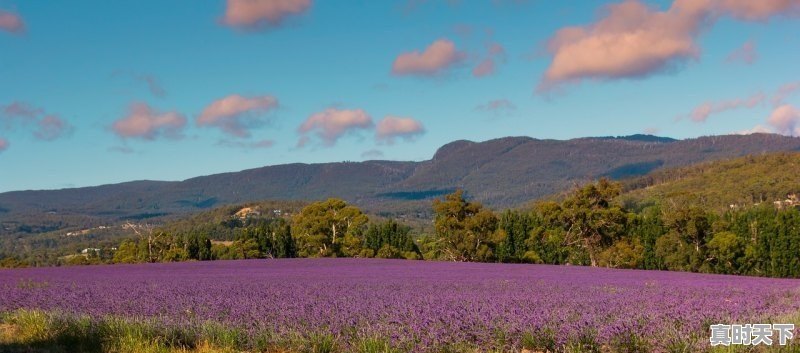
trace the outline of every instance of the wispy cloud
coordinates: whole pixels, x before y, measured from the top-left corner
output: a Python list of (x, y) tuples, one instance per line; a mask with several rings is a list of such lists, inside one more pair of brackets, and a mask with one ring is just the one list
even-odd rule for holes
[(33, 106), (25, 102), (15, 101), (6, 105), (0, 106), (0, 116), (6, 125), (13, 123), (16, 119), (22, 119), (26, 121), (33, 121), (37, 119), (37, 117), (45, 113), (43, 109), (38, 107)]
[(155, 97), (160, 98), (164, 98), (167, 96), (167, 92), (157, 77), (151, 74), (145, 73), (134, 72), (126, 70), (116, 70), (112, 73), (112, 77), (120, 77), (133, 82), (144, 85), (148, 92)]
[(233, 94), (217, 100), (208, 105), (197, 119), (196, 122), (198, 126), (204, 126), (217, 127), (227, 134), (235, 137), (246, 138), (251, 136), (250, 128), (260, 126), (264, 121), (259, 119), (265, 114), (276, 109), (279, 105), (277, 98), (267, 95), (263, 96), (245, 97), (237, 94)]
[(33, 133), (35, 137), (41, 140), (50, 141), (55, 140), (72, 132), (73, 128), (70, 124), (56, 115), (46, 115), (37, 122), (37, 128)]
[(167, 95), (166, 91), (161, 84), (157, 78), (151, 75), (145, 74), (141, 74), (136, 76), (137, 80), (144, 83), (147, 87), (148, 91), (154, 96), (159, 98), (163, 98)]
[(425, 129), (421, 122), (415, 119), (407, 117), (386, 116), (378, 122), (376, 129), (376, 139), (380, 142), (389, 144), (393, 144), (397, 138), (401, 138), (407, 141), (410, 141), (425, 133)]
[(763, 93), (757, 93), (747, 97), (715, 102), (709, 101), (703, 103), (694, 108), (692, 112), (688, 116), (693, 122), (705, 122), (711, 115), (737, 109), (748, 108), (753, 108), (761, 104), (765, 101), (766, 97)]
[(487, 56), (476, 66), (475, 66), (472, 72), (473, 76), (480, 77), (488, 76), (495, 73), (497, 64), (505, 61), (506, 57), (506, 52), (504, 47), (500, 44), (496, 42), (491, 42), (487, 44)]
[(312, 5), (312, 0), (227, 0), (226, 10), (222, 22), (226, 25), (233, 27), (246, 29), (271, 28), (280, 26), (288, 17), (296, 16), (308, 11)]
[(132, 138), (146, 140), (154, 140), (162, 136), (167, 138), (176, 139), (182, 137), (182, 132), (186, 125), (187, 120), (182, 114), (175, 112), (158, 112), (145, 103), (133, 103), (130, 107), (127, 115), (115, 121), (112, 126), (113, 132), (123, 139)]
[(475, 107), (476, 112), (477, 111), (485, 112), (497, 115), (511, 114), (517, 109), (516, 105), (511, 101), (507, 99), (504, 98), (500, 99), (495, 99), (479, 105)]
[(10, 144), (7, 139), (1, 138), (0, 139), (0, 152), (2, 152), (6, 150), (10, 145)]
[(9, 130), (19, 126), (26, 128), (32, 128), (32, 135), (39, 140), (50, 141), (69, 135), (74, 129), (72, 125), (57, 114), (49, 113), (42, 108), (20, 101), (15, 101), (7, 105), (0, 105), (0, 129)]
[(330, 108), (320, 112), (316, 113), (308, 117), (298, 128), (298, 132), (301, 136), (298, 142), (298, 147), (303, 147), (310, 142), (309, 134), (315, 133), (324, 145), (333, 147), (340, 138), (346, 134), (373, 128), (374, 124), (370, 115), (361, 109), (345, 110), (334, 108)]
[(757, 61), (758, 57), (757, 44), (752, 40), (744, 43), (743, 45), (732, 52), (726, 57), (726, 62), (733, 63), (741, 63), (749, 65), (753, 64)]
[(415, 51), (403, 53), (397, 56), (392, 66), (392, 74), (399, 75), (436, 76), (445, 72), (445, 71), (461, 61), (466, 57), (465, 53), (458, 50), (453, 42), (447, 39), (439, 39), (432, 43), (422, 51)]
[(8, 11), (0, 10), (0, 30), (8, 32), (14, 34), (20, 34), (25, 32), (26, 26), (22, 18), (17, 14)]
[(771, 103), (775, 106), (783, 104), (786, 99), (800, 90), (800, 81), (793, 81), (795, 82), (790, 82), (783, 85), (779, 87), (771, 99)]
[(771, 104), (775, 108), (784, 104), (785, 100), (800, 90), (800, 81), (794, 81), (782, 85), (770, 96), (760, 92), (751, 95), (747, 97), (715, 101), (706, 101), (696, 106), (689, 114), (678, 116), (675, 120), (679, 120), (685, 117), (695, 122), (701, 123), (706, 121), (710, 116), (728, 111), (740, 109), (749, 109), (757, 107), (767, 103)]

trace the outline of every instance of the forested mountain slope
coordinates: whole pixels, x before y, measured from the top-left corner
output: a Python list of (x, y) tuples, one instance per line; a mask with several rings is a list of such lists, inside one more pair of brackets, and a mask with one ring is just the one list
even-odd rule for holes
[(783, 202), (791, 195), (800, 193), (800, 153), (775, 153), (763, 155), (750, 156), (728, 160), (702, 163), (690, 166), (660, 170), (642, 177), (632, 179), (625, 182), (627, 191), (622, 198), (628, 203), (646, 204), (655, 202), (688, 203), (719, 211), (732, 208), (741, 208), (763, 203)]
[(103, 186), (58, 190), (9, 192), (0, 194), (0, 234), (19, 234), (38, 233), (72, 227), (85, 228), (132, 219), (163, 218), (230, 204), (262, 200), (311, 200), (332, 197), (342, 198), (370, 212), (425, 215), (416, 213), (429, 211), (430, 199), (461, 187), (472, 198), (495, 208), (509, 207), (565, 190), (576, 184), (604, 176), (617, 179), (644, 175), (659, 168), (685, 166), (693, 163), (781, 151), (800, 151), (800, 138), (766, 134), (714, 136), (683, 140), (644, 135), (586, 138), (567, 140), (542, 140), (525, 137), (508, 137), (481, 142), (457, 141), (441, 147), (430, 160), (419, 162), (383, 161), (347, 162), (315, 164), (287, 164), (194, 178), (179, 182), (139, 181)]

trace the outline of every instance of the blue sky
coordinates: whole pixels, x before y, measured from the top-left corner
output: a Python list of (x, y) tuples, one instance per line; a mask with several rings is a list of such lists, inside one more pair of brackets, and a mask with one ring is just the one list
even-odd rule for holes
[[(0, 191), (85, 186), (142, 179), (171, 180), (277, 164), (375, 159), (422, 160), (430, 158), (439, 146), (457, 139), (483, 140), (520, 135), (552, 139), (644, 133), (680, 138), (758, 130), (796, 136), (800, 129), (799, 90), (800, 26), (797, 1), (764, 0), (762, 9), (710, 0), (708, 7), (690, 13), (680, 1), (639, 1), (431, 0), (373, 1), (291, 0), (292, 8), (277, 7), (274, 0), (216, 0), (197, 0), (111, 2), (103, 0), (60, 1), (0, 0)], [(618, 41), (628, 33), (646, 33), (639, 43)], [(489, 59), (495, 68), (476, 76), (477, 67)], [(580, 28), (580, 36), (568, 36), (566, 28)], [(230, 134), (231, 125), (245, 134)], [(211, 124), (197, 123), (204, 114)], [(667, 27), (667, 31), (656, 30), (653, 23)]]

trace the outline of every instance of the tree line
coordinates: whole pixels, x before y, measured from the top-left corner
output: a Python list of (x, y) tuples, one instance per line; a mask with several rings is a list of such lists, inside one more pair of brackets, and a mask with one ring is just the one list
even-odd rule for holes
[(525, 210), (509, 210), (496, 214), (476, 203), (465, 200), (461, 191), (434, 202), (436, 236), (421, 239), (424, 258), (460, 261), (480, 261), (578, 265), (655, 270), (666, 270), (779, 277), (800, 277), (800, 211), (796, 208), (778, 209), (768, 204), (716, 213), (695, 205), (667, 201), (660, 204), (639, 205), (629, 209), (614, 200), (621, 194), (621, 184), (603, 179), (576, 189), (559, 201), (542, 201)]
[(372, 221), (358, 208), (338, 199), (330, 199), (309, 204), (291, 217), (231, 218), (221, 221), (219, 227), (226, 228), (226, 241), (222, 241), (206, 226), (177, 232), (139, 225), (129, 225), (136, 237), (123, 241), (110, 256), (86, 256), (86, 261), (119, 263), (268, 258), (319, 257), (401, 258), (408, 259), (583, 265), (603, 267), (685, 271), (779, 277), (800, 277), (800, 212), (797, 208), (778, 209), (769, 204), (717, 212), (683, 201), (665, 199), (658, 203), (624, 204), (620, 200), (622, 184), (602, 179), (579, 187), (557, 200), (541, 201), (523, 209), (513, 209), (497, 212), (467, 198), (460, 190), (433, 201), (433, 230), (418, 235), (409, 227), (393, 220)]
[(392, 220), (373, 222), (358, 208), (338, 199), (331, 199), (310, 204), (302, 209), (300, 213), (289, 219), (278, 217), (243, 219), (232, 218), (221, 222), (223, 227), (231, 229), (227, 233), (233, 234), (233, 241), (214, 241), (215, 236), (202, 227), (183, 232), (171, 232), (132, 225), (137, 237), (123, 241), (114, 254), (110, 262), (119, 263), (154, 262), (194, 260), (213, 260), (312, 257), (364, 257), (421, 259), (421, 254), (411, 234), (411, 228)]

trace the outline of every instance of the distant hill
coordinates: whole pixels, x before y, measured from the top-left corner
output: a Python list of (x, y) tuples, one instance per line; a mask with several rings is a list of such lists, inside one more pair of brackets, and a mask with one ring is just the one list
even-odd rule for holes
[(768, 134), (754, 134), (745, 136), (733, 135), (677, 140), (647, 135), (583, 138), (568, 140), (542, 140), (525, 137), (509, 137), (480, 142), (456, 141), (440, 147), (430, 160), (419, 162), (377, 161), (279, 165), (194, 178), (179, 182), (139, 181), (103, 186), (57, 190), (8, 192), (0, 194), (0, 235), (38, 233), (60, 229), (85, 228), (132, 219), (167, 218), (220, 206), (262, 200), (311, 200), (332, 197), (344, 198), (370, 212), (424, 218), (429, 211), (431, 198), (462, 188), (473, 198), (496, 208), (513, 206), (567, 189), (575, 184), (603, 176), (620, 179), (644, 175), (658, 169), (742, 156), (784, 151), (800, 151), (800, 138)]
[(700, 162), (718, 160), (748, 155), (782, 151), (800, 151), (800, 138), (766, 134), (756, 134), (744, 136), (734, 135), (705, 137), (683, 140), (676, 140), (652, 137), (646, 140), (641, 136), (630, 138), (582, 138), (563, 141), (553, 140), (539, 140), (522, 137), (503, 138), (479, 143), (464, 141), (457, 141), (444, 146), (437, 151), (432, 160), (421, 162), (411, 176), (391, 186), (393, 192), (430, 191), (463, 188), (474, 198), (495, 207), (504, 207), (519, 204), (564, 190), (578, 183), (604, 176), (616, 179), (621, 179), (644, 175), (660, 168), (684, 166)]
[(690, 203), (721, 211), (731, 208), (742, 208), (758, 204), (786, 200), (789, 194), (800, 193), (800, 153), (775, 153), (758, 156), (750, 156), (728, 160), (702, 163), (690, 166), (660, 170), (645, 176), (625, 181), (627, 191), (622, 196), (623, 201), (630, 204), (646, 204), (659, 202)]

